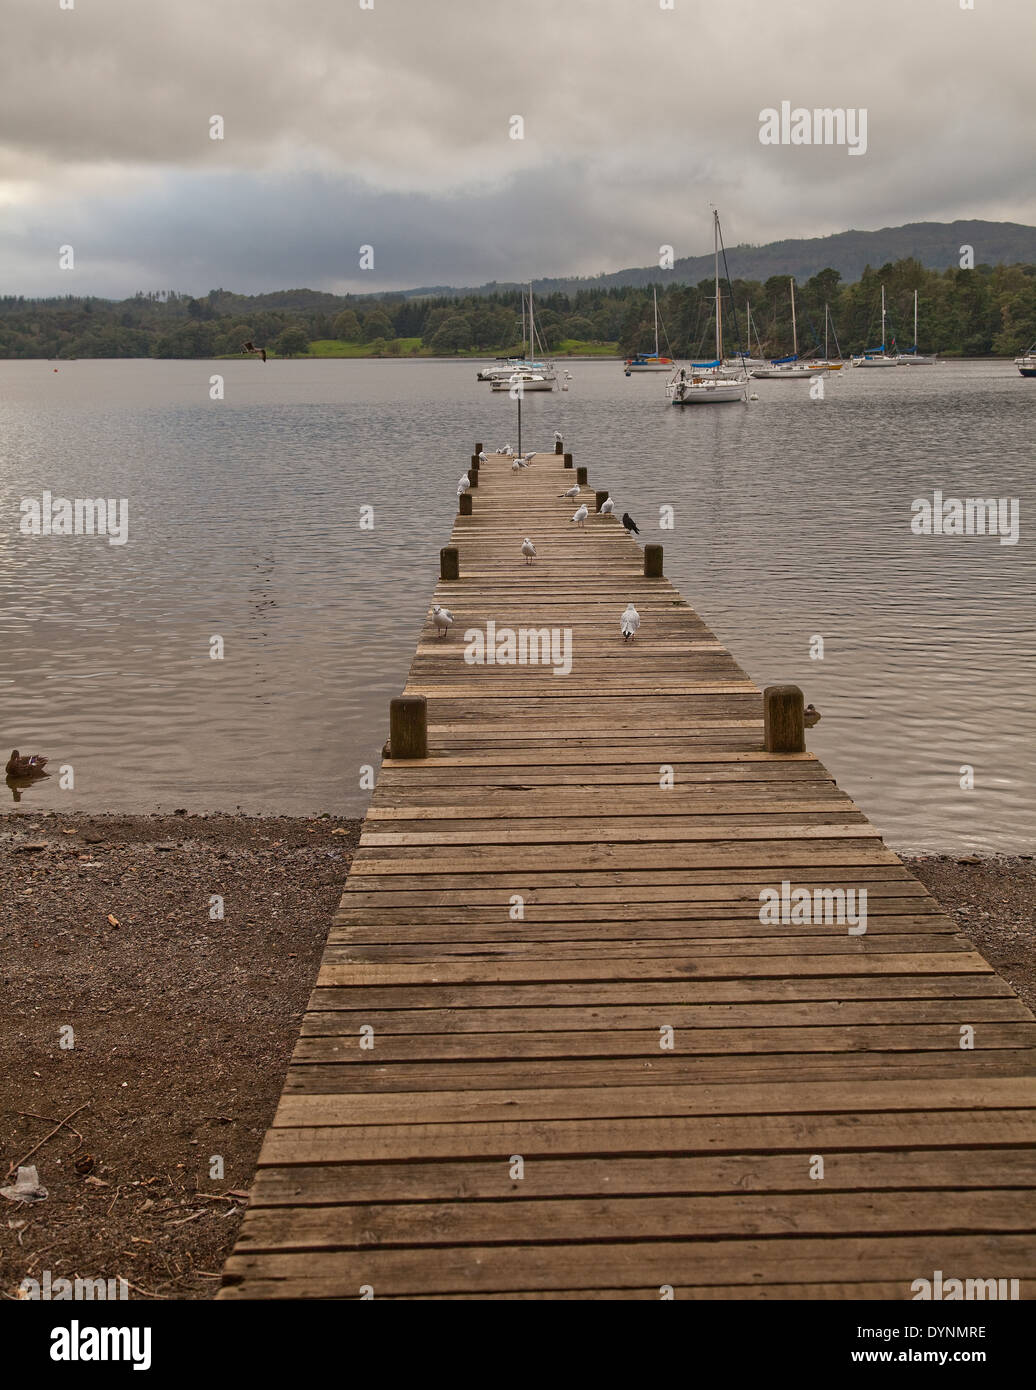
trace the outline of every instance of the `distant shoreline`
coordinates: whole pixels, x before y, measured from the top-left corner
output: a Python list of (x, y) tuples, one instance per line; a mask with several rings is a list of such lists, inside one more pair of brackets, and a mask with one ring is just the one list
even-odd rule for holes
[[(500, 360), (495, 356), (461, 356), (429, 354), (406, 355), (380, 354), (323, 355), (319, 354), (303, 354), (280, 356), (272, 351), (267, 354), (270, 361), (325, 362), (377, 361), (398, 363), (449, 362), (476, 364), (490, 363)], [(67, 358), (35, 357), (0, 357), (0, 365), (15, 362), (47, 362), (65, 365), (81, 362), (182, 362), (187, 361), (218, 362), (251, 360), (251, 354), (231, 354), (219, 356), (177, 357), (127, 356)], [(599, 362), (622, 363), (627, 359), (621, 354), (568, 354), (559, 352), (543, 354), (551, 360), (569, 362)], [(959, 356), (948, 353), (938, 353), (939, 363), (1013, 363), (1017, 354), (974, 356)], [(685, 357), (672, 359), (676, 366), (691, 360)]]

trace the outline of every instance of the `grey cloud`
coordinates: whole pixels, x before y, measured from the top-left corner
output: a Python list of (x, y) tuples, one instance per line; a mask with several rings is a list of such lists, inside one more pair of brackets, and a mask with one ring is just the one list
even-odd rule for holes
[[(1027, 0), (1000, 0), (963, 12), (950, 0), (737, 1), (727, 8), (679, 0), (671, 13), (646, 0), (424, 0), (377, 0), (369, 12), (351, 0), (175, 0), (80, 0), (73, 12), (27, 0), (8, 0), (0, 68), (0, 239), (6, 292), (69, 293), (71, 277), (56, 271), (57, 244), (77, 245), (76, 292), (120, 294), (154, 284), (199, 292), (213, 285), (255, 290), (294, 284), (359, 289), (581, 273), (651, 262), (665, 241), (681, 256), (707, 250), (710, 200), (721, 206), (729, 244), (920, 220), (975, 216), (1036, 221), (1029, 167), (1029, 59), (1036, 37), (1036, 7)], [(760, 146), (758, 112), (785, 99), (806, 106), (867, 106), (869, 153), (853, 160), (841, 149)], [(359, 273), (356, 247), (376, 244), (375, 273)], [(524, 116), (526, 140), (510, 141), (506, 124), (513, 113)], [(211, 114), (226, 118), (226, 140), (207, 139)]]

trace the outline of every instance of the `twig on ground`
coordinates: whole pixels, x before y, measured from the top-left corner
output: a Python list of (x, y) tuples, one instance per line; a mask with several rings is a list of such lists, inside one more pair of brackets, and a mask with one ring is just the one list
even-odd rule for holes
[[(63, 1127), (67, 1125), (69, 1120), (89, 1105), (89, 1101), (82, 1103), (72, 1111), (62, 1120), (21, 1159), (9, 1164), (8, 1176), (14, 1173), (18, 1167), (23, 1166), (27, 1161), (31, 1157)], [(72, 1133), (79, 1133), (73, 1129)]]

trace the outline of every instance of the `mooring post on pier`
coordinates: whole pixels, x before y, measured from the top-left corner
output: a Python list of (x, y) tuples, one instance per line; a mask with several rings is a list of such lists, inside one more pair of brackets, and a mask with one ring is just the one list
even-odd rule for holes
[(804, 698), (801, 689), (794, 685), (775, 685), (766, 687), (763, 692), (764, 708), (764, 747), (767, 752), (782, 754), (805, 752), (804, 721)]
[(555, 441), (555, 454), (560, 455), (564, 453), (563, 441), (557, 440), (559, 441)]
[(478, 471), (480, 466), (478, 456), (477, 454), (472, 454), (470, 461), (470, 470)]
[(440, 578), (444, 581), (459, 580), (459, 551), (457, 547), (451, 546), (440, 549)]
[(608, 490), (598, 490), (595, 492), (596, 512), (600, 512), (603, 504), (608, 498), (609, 494)]
[(577, 467), (577, 483), (583, 485), (587, 484), (588, 480), (588, 470), (587, 466)]
[(390, 700), (390, 718), (389, 755), (393, 760), (403, 759), (426, 758), (428, 754), (427, 741), (427, 702), (425, 696), (402, 696)]
[(565, 452), (563, 456), (563, 462), (564, 468), (569, 469), (573, 467), (573, 455), (569, 452)]
[(468, 475), (470, 485), (474, 490), (478, 485), (478, 471), (477, 462), (475, 467), (469, 468)]
[(483, 451), (483, 445), (480, 441), (475, 443), (474, 448), (474, 453), (476, 457)]
[(663, 578), (663, 546), (659, 544), (647, 544), (644, 548), (644, 576), (651, 578)]
[(472, 516), (472, 504), (473, 500), (469, 492), (465, 492), (459, 496), (459, 514), (462, 516)]

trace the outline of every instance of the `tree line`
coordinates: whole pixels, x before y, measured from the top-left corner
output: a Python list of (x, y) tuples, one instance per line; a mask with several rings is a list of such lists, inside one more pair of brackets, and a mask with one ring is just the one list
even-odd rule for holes
[[(32, 299), (0, 296), (0, 358), (210, 358), (237, 354), (248, 340), (276, 355), (353, 355), (398, 356), (519, 353), (522, 348), (521, 299), (517, 289), (459, 298), (394, 294), (337, 296), (303, 289), (246, 297), (218, 288), (200, 299), (172, 291), (144, 292), (119, 302), (91, 297)], [(886, 345), (906, 348), (913, 342), (913, 292), (919, 291), (919, 347), (949, 356), (1017, 355), (1036, 340), (1036, 265), (1020, 264), (933, 271), (910, 258), (865, 270), (858, 281), (843, 284), (839, 271), (826, 269), (795, 286), (800, 353), (824, 346), (825, 305), (842, 354), (880, 345), (880, 290), (884, 284), (889, 310)], [(629, 286), (550, 293), (536, 300), (536, 324), (544, 352), (612, 351), (622, 354), (653, 349), (654, 331), (651, 287)], [(746, 345), (746, 304), (751, 306), (752, 350), (777, 357), (792, 352), (790, 278), (778, 274), (762, 282), (736, 279), (722, 290), (725, 350)], [(711, 357), (714, 346), (714, 285), (707, 279), (695, 285), (658, 286), (662, 351), (679, 358)]]

